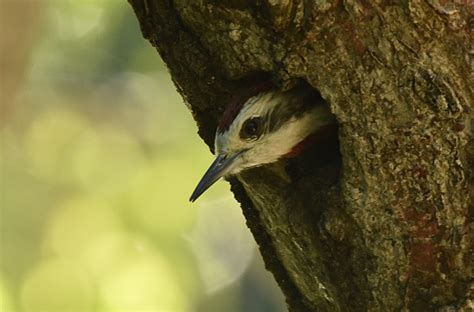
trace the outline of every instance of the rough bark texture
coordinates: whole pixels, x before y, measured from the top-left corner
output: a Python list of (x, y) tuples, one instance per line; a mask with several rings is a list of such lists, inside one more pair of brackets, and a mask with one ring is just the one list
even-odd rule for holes
[(201, 135), (207, 144), (212, 144), (216, 124), (230, 96), (258, 73), (267, 73), (285, 89), (297, 79), (304, 79), (326, 99), (340, 124), (339, 135), (341, 157), (321, 162), (315, 150), (291, 163), (288, 170), (293, 182), (287, 182), (267, 167), (247, 171), (231, 181), (236, 198), (241, 202), (245, 215), (267, 265), (286, 295), (290, 310), (301, 311), (449, 311), (473, 309), (472, 221), (474, 166), (471, 130), (474, 93), (474, 7), (471, 1), (414, 0), (404, 1), (359, 0), (331, 1), (317, 0), (239, 1), (129, 0), (138, 16), (144, 36), (155, 46), (169, 67), (172, 77), (198, 123)]

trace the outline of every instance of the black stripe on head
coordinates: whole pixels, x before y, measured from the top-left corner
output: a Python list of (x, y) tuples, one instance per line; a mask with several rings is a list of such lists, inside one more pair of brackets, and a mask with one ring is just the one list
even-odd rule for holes
[(244, 140), (256, 140), (261, 137), (262, 133), (263, 135), (264, 127), (261, 117), (253, 117), (248, 119), (247, 119), (243, 124), (241, 129), (239, 133), (240, 138)]
[(265, 129), (269, 132), (273, 132), (277, 130), (290, 119), (294, 117), (298, 118), (319, 104), (319, 105), (325, 102), (318, 93), (309, 87), (301, 86), (292, 89), (283, 93), (278, 93), (275, 97), (279, 102), (268, 114), (265, 118), (266, 125)]

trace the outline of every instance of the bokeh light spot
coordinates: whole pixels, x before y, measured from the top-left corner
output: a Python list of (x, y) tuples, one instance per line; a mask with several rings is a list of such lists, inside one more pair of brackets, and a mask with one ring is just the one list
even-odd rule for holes
[(104, 201), (98, 199), (94, 200), (90, 199), (80, 198), (68, 201), (59, 207), (55, 215), (52, 219), (47, 238), (46, 243), (47, 248), (51, 250), (57, 255), (74, 258), (78, 257), (80, 258), (86, 248), (101, 238), (110, 235), (110, 233), (116, 233), (122, 231), (119, 219), (111, 209), (110, 204)]
[(88, 273), (75, 263), (58, 259), (42, 262), (26, 279), (21, 291), (21, 305), (24, 311), (79, 311), (92, 311), (95, 303), (94, 292), (94, 286), (90, 283)]
[(26, 148), (28, 157), (30, 161), (30, 167), (31, 173), (42, 178), (54, 181), (69, 181), (71, 177), (69, 169), (71, 159), (74, 152), (74, 145), (76, 141), (87, 129), (86, 121), (77, 114), (71, 111), (63, 110), (55, 110), (43, 113), (34, 121), (30, 128), (26, 138)]
[(141, 225), (153, 233), (169, 235), (176, 235), (190, 228), (193, 224), (196, 214), (196, 208), (188, 201), (189, 192), (193, 188), (195, 181), (188, 179), (183, 179), (186, 172), (192, 172), (192, 164), (188, 164), (180, 159), (161, 158), (153, 164), (139, 173), (131, 183), (131, 187), (125, 195), (125, 201), (128, 212)]
[(102, 280), (101, 285), (101, 304), (106, 311), (186, 311), (188, 303), (177, 282), (168, 263), (156, 253), (151, 253), (149, 250), (140, 254), (133, 252), (130, 254), (122, 253), (122, 264), (111, 271), (109, 275)]
[(198, 261), (199, 269), (205, 288), (206, 292), (213, 293), (229, 285), (240, 278), (252, 261), (255, 249), (251, 236), (249, 231), (241, 231), (245, 226), (240, 210), (237, 204), (232, 199), (230, 195), (216, 200), (206, 201), (200, 205), (198, 218), (194, 228), (186, 237), (191, 246), (195, 256)]

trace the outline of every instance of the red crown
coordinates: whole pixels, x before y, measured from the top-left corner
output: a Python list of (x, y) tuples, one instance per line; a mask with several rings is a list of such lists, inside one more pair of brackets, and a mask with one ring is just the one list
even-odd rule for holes
[(233, 97), (230, 102), (223, 114), (221, 118), (217, 128), (218, 132), (222, 133), (228, 130), (230, 126), (237, 116), (247, 101), (251, 98), (261, 93), (267, 92), (275, 88), (275, 85), (270, 81), (265, 81), (267, 82), (260, 83)]

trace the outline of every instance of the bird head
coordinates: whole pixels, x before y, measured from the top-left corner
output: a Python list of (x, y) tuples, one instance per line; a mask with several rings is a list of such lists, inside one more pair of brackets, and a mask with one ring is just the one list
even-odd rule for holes
[(294, 157), (300, 153), (317, 130), (327, 125), (334, 124), (335, 120), (327, 105), (318, 94), (307, 87), (298, 87), (285, 92), (268, 85), (253, 87), (243, 96), (235, 97), (228, 106), (222, 116), (216, 131), (214, 147), (216, 158), (204, 175), (191, 196), (190, 201), (194, 201), (213, 184), (222, 177), (236, 174), (243, 170), (275, 162), (282, 158)]

